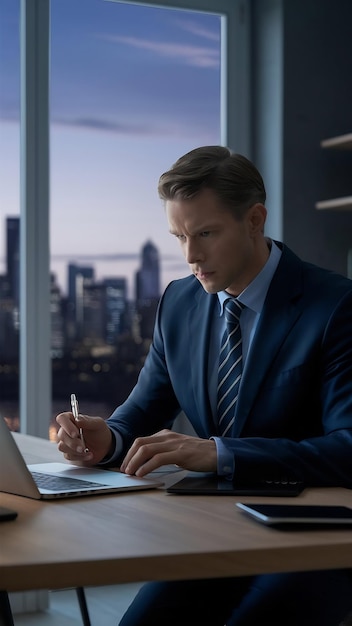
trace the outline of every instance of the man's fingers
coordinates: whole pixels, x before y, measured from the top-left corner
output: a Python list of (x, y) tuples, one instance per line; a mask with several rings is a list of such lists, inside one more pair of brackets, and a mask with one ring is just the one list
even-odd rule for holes
[(216, 446), (214, 441), (206, 439), (174, 433), (166, 433), (162, 435), (159, 433), (150, 437), (142, 438), (137, 439), (131, 447), (124, 460), (120, 469), (124, 472), (128, 474), (141, 476), (163, 465), (175, 464), (184, 469), (195, 471), (210, 471), (215, 472), (217, 469), (217, 459)]
[(167, 452), (158, 454), (152, 457), (136, 470), (135, 475), (139, 477), (142, 477), (159, 468), (165, 465), (175, 465), (174, 461), (177, 457), (176, 451)]
[(134, 443), (128, 454), (125, 458), (121, 466), (120, 470), (129, 474), (134, 474), (138, 469), (140, 467), (154, 457), (154, 458), (162, 452), (164, 451), (164, 445), (162, 442), (154, 443), (150, 443), (144, 444), (140, 442), (136, 445)]

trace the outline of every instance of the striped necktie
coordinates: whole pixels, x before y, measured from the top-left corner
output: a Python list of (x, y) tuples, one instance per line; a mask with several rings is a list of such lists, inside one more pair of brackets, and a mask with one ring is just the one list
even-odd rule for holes
[(230, 298), (225, 303), (225, 314), (226, 326), (221, 345), (219, 361), (217, 399), (217, 411), (220, 435), (224, 436), (228, 435), (234, 422), (236, 405), (242, 370), (242, 339), (239, 319), (244, 306), (234, 298)]

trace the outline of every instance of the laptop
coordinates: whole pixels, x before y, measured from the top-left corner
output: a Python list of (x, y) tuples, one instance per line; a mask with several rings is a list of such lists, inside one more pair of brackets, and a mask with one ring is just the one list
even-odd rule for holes
[(296, 481), (287, 481), (283, 482), (275, 481), (262, 481), (255, 484), (238, 484), (225, 478), (220, 477), (213, 473), (209, 473), (189, 472), (186, 476), (166, 489), (167, 493), (182, 495), (215, 495), (268, 496), (281, 496), (285, 497), (293, 496), (297, 496), (303, 491), (304, 487), (303, 483)]
[(131, 476), (118, 472), (94, 468), (85, 468), (65, 463), (55, 462), (26, 465), (25, 461), (4, 419), (0, 416), (0, 491), (34, 499), (43, 499), (47, 500), (72, 497), (106, 494), (148, 489), (160, 487), (164, 484), (158, 479)]

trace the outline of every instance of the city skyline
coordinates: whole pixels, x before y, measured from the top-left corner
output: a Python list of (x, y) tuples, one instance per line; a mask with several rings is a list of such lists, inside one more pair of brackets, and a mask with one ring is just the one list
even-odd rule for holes
[[(134, 282), (133, 287), (135, 291), (136, 287), (136, 277), (144, 263), (146, 250), (151, 248), (155, 249), (155, 253), (158, 258), (159, 273), (161, 276), (162, 270), (162, 264), (158, 247), (151, 240), (147, 240), (138, 252), (134, 253), (109, 255), (99, 254), (94, 255), (84, 254), (74, 256), (70, 255), (61, 255), (61, 261), (65, 263), (66, 281), (65, 288), (58, 282), (56, 272), (51, 272), (54, 278), (54, 283), (57, 284), (63, 297), (68, 296), (70, 278), (69, 280), (70, 267), (74, 266), (81, 269), (88, 268), (93, 271), (94, 278), (97, 282), (104, 281), (114, 278), (122, 278), (126, 280), (129, 299), (136, 299), (137, 293), (130, 294), (131, 287), (128, 283), (128, 277), (118, 273), (115, 265), (115, 273), (110, 276), (105, 274), (98, 277), (95, 273), (94, 261), (100, 260), (109, 261), (114, 264), (118, 261), (132, 262), (136, 263), (137, 268), (132, 278)], [(0, 276), (6, 277), (13, 283), (12, 274), (18, 272), (14, 264), (18, 264), (20, 255), (18, 254), (19, 238), (19, 230), (20, 216), (7, 216), (5, 222), (6, 244), (5, 242), (6, 255), (1, 260), (4, 267), (4, 271), (0, 272)], [(159, 288), (158, 298), (163, 290)], [(172, 254), (169, 259), (173, 259)]]
[[(127, 281), (125, 277), (110, 277), (97, 282), (93, 266), (68, 264), (68, 293), (64, 295), (54, 279), (51, 283), (50, 296), (50, 353), (52, 361), (52, 387), (53, 397), (65, 397), (67, 388), (74, 387), (85, 401), (97, 401), (103, 396), (105, 409), (115, 403), (122, 403), (135, 383), (152, 337), (156, 311), (160, 297), (160, 262), (157, 248), (149, 241), (142, 247), (139, 267), (135, 277), (136, 292), (134, 301), (129, 301), (127, 291)], [(19, 247), (20, 217), (8, 217), (6, 224), (6, 273), (0, 276), (0, 374), (3, 391), (0, 407), (0, 412), (8, 416), (13, 427), (18, 428), (19, 355), (20, 351), (19, 335), (20, 329), (18, 306), (20, 298), (19, 281), (20, 252)]]
[[(139, 251), (148, 239), (158, 247), (162, 264), (162, 288), (172, 279), (190, 273), (176, 243), (169, 234), (162, 204), (157, 195), (157, 178), (182, 154), (199, 145), (219, 143), (220, 127), (220, 17), (215, 15), (95, 0), (51, 0), (51, 53), (50, 214), (51, 270), (56, 273), (61, 287), (66, 290), (65, 265), (80, 257), (93, 258), (97, 276), (127, 275), (131, 292), (133, 277), (139, 262)], [(14, 0), (3, 0), (0, 10), (2, 21), (0, 46), (6, 53), (0, 60), (0, 134), (2, 149), (0, 153), (0, 239), (4, 242), (3, 227), (4, 218), (19, 212), (19, 141), (18, 118), (19, 108), (18, 69), (18, 3)]]

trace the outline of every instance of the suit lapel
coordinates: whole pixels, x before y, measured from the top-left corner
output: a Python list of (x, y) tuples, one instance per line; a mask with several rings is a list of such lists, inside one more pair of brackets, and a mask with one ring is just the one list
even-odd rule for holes
[(303, 264), (289, 249), (284, 248), (280, 262), (269, 288), (264, 306), (246, 363), (242, 378), (240, 392), (238, 400), (236, 417), (232, 434), (233, 437), (238, 437), (250, 412), (259, 389), (265, 378), (270, 367), (287, 336), (301, 313), (302, 307), (302, 278)]
[(204, 436), (208, 437), (208, 433), (214, 431), (211, 407), (209, 396), (208, 380), (209, 345), (210, 341), (211, 324), (213, 317), (213, 313), (217, 300), (217, 296), (206, 294), (202, 288), (197, 291), (192, 305), (188, 311), (188, 329), (189, 345), (188, 345), (192, 376), (192, 389), (194, 396), (195, 405), (198, 412), (199, 422), (204, 430)]

